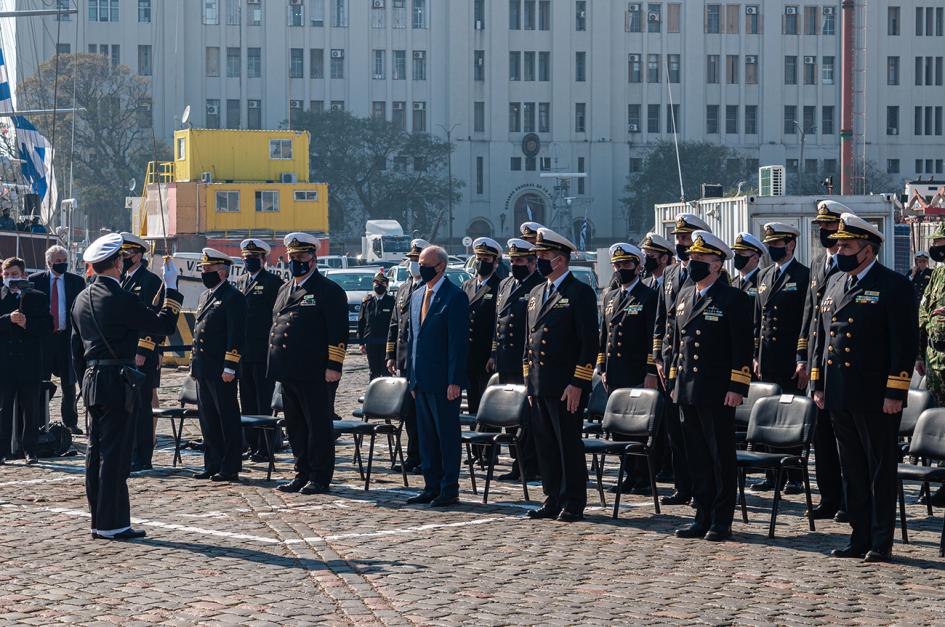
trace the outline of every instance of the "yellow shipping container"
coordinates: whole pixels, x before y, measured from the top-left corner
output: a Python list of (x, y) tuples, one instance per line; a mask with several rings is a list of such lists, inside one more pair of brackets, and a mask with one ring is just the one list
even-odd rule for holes
[(240, 181), (279, 182), (288, 183), (309, 181), (309, 154), (310, 134), (306, 131), (205, 129), (188, 128), (176, 131), (174, 135), (174, 177), (177, 182), (210, 180), (215, 181)]

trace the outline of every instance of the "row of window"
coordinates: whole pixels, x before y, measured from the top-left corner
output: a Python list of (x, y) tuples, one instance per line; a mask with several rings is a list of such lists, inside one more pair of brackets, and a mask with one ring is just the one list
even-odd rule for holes
[[(280, 212), (280, 198), (281, 194), (279, 190), (256, 190), (254, 194), (255, 198), (255, 212)], [(236, 190), (216, 191), (216, 211), (220, 213), (240, 212), (240, 191)], [(313, 202), (318, 200), (318, 190), (296, 190), (293, 195), (296, 202)]]
[[(914, 85), (919, 86), (943, 86), (943, 65), (945, 65), (945, 57), (917, 56), (914, 62)], [(887, 61), (887, 85), (900, 85), (900, 56), (888, 56)]]
[[(546, 51), (509, 51), (509, 81), (550, 81), (551, 53)], [(585, 53), (579, 52), (577, 56), (579, 70), (584, 77), (584, 65)], [(582, 77), (577, 80), (584, 80)]]
[[(242, 49), (238, 47), (226, 47), (225, 52), (225, 77), (230, 78), (242, 78)], [(260, 78), (262, 71), (262, 47), (247, 47), (246, 52), (246, 78)], [(205, 49), (205, 77), (221, 77), (221, 48), (212, 46)], [(325, 79), (325, 49), (309, 49), (309, 77), (313, 79)], [(343, 49), (330, 49), (329, 54), (329, 77), (335, 79), (343, 79), (345, 75), (345, 55)], [(301, 48), (290, 48), (289, 53), (289, 78), (304, 78), (304, 61), (305, 51)], [(425, 52), (417, 50), (414, 57), (414, 80), (424, 80), (426, 75)], [(395, 70), (402, 68), (405, 76), (406, 51), (395, 51)], [(398, 64), (398, 52), (403, 54), (403, 64)], [(417, 52), (422, 53), (418, 59)]]
[[(913, 132), (914, 136), (943, 136), (943, 106), (914, 106), (914, 115)], [(886, 135), (895, 136), (900, 134), (900, 106), (886, 106)]]
[[(943, 36), (945, 32), (945, 7), (915, 7), (915, 36)], [(889, 6), (887, 10), (887, 34), (891, 36), (899, 36), (901, 32), (901, 8), (897, 6)]]

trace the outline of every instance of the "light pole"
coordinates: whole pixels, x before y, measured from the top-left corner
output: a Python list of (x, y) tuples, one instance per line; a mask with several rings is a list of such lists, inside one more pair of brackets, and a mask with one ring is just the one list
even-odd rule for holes
[(449, 145), (448, 164), (449, 191), (448, 206), (448, 240), (451, 246), (453, 238), (453, 188), (452, 165), (452, 156), (453, 148), (451, 138), (452, 133), (460, 124), (456, 123), (448, 128), (441, 124), (437, 126), (444, 131)]

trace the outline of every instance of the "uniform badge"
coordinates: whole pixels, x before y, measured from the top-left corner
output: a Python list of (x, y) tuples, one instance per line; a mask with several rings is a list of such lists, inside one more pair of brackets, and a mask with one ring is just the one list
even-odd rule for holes
[(719, 308), (715, 306), (708, 306), (705, 310), (703, 316), (704, 320), (717, 322), (720, 318), (724, 316), (724, 312)]
[(758, 287), (757, 291), (759, 294), (764, 293), (767, 289), (767, 284), (763, 283)]
[(306, 294), (302, 299), (300, 303), (301, 306), (314, 306), (317, 304), (314, 294)]
[(643, 306), (638, 304), (632, 304), (625, 307), (625, 312), (629, 315), (637, 315), (643, 310)]
[(787, 292), (793, 292), (797, 291), (797, 284), (796, 282), (792, 282), (790, 283), (786, 283), (784, 286), (784, 291)]

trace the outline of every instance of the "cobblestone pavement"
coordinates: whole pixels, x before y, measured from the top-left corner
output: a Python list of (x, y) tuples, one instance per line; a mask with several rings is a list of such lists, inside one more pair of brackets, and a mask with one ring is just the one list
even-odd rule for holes
[[(407, 489), (382, 461), (370, 491), (365, 492), (352, 462), (353, 443), (341, 441), (332, 493), (314, 496), (276, 493), (260, 465), (250, 464), (239, 485), (218, 485), (191, 479), (200, 459), (195, 452), (184, 452), (185, 468), (172, 469), (168, 425), (161, 425), (156, 470), (131, 479), (134, 525), (149, 532), (145, 540), (125, 543), (90, 540), (83, 488), (82, 457), (64, 458), (28, 468), (18, 461), (0, 468), (0, 622), (21, 624), (80, 623), (350, 624), (397, 624), (752, 623), (805, 624), (848, 623), (941, 623), (945, 618), (945, 561), (936, 555), (941, 512), (929, 520), (920, 506), (909, 506), (911, 545), (895, 544), (896, 563), (880, 565), (825, 558), (826, 551), (845, 543), (845, 526), (827, 521), (810, 533), (803, 518), (803, 497), (788, 496), (774, 540), (766, 538), (769, 496), (749, 495), (751, 524), (736, 523), (734, 541), (720, 544), (674, 538), (671, 531), (691, 515), (687, 506), (667, 507), (657, 517), (646, 497), (627, 497), (619, 521), (612, 520), (591, 489), (587, 521), (574, 524), (521, 519), (527, 506), (516, 484), (497, 484), (487, 506), (472, 492), (464, 469), (462, 504), (447, 511), (404, 505), (404, 498), (415, 493), (420, 479), (414, 475)], [(363, 357), (351, 354), (337, 408), (343, 416), (354, 407), (367, 379)], [(165, 369), (162, 399), (172, 401), (184, 373)], [(280, 455), (276, 479), (290, 474), (289, 454)], [(532, 499), (540, 498), (540, 486), (531, 486)]]

